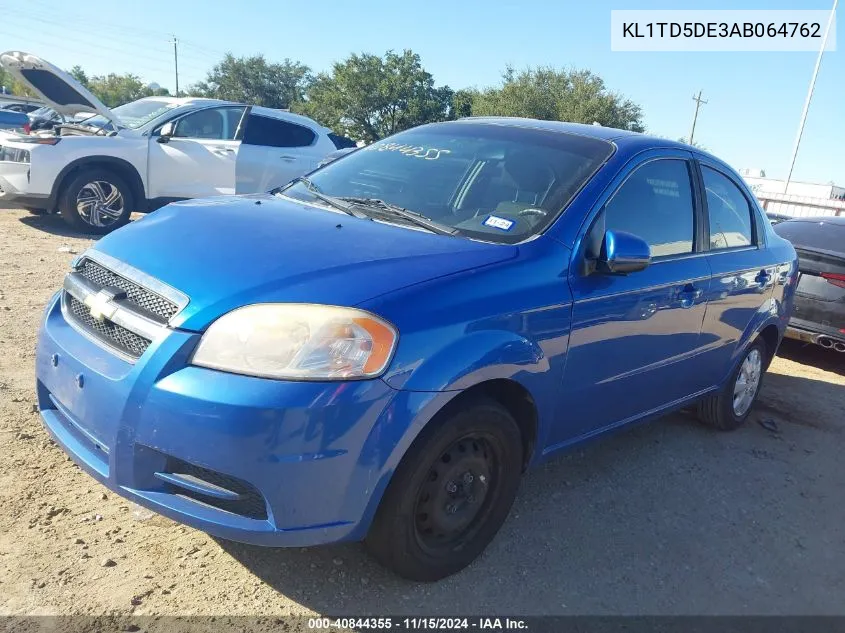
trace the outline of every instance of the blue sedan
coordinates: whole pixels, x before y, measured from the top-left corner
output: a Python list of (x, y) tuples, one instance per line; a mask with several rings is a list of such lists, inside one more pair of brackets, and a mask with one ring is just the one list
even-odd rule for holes
[(418, 127), (375, 143), (269, 194), (177, 202), (107, 236), (78, 258), (44, 313), (37, 351), (37, 400), (46, 428), (77, 464), (109, 488), (157, 512), (224, 538), (268, 546), (301, 546), (360, 539), (380, 562), (409, 579), (435, 580), (457, 572), (479, 556), (505, 521), (525, 470), (566, 448), (623, 426), (693, 405), (703, 423), (725, 431), (745, 422), (789, 320), (797, 274), (796, 251), (775, 233), (743, 180), (721, 160), (687, 145), (604, 127), (504, 118), (472, 118)]

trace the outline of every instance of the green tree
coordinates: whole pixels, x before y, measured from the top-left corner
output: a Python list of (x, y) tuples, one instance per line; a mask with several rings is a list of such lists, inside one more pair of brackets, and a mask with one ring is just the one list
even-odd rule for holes
[(641, 107), (619, 94), (608, 91), (602, 78), (587, 70), (558, 70), (547, 67), (530, 68), (517, 73), (511, 66), (503, 74), (503, 83), (501, 87), (488, 88), (475, 94), (472, 105), (472, 115), (494, 115), (527, 117), (548, 120), (557, 120), (592, 124), (596, 122), (604, 126), (619, 128), (640, 132), (644, 130)]
[(450, 118), (454, 93), (448, 86), (435, 87), (433, 76), (422, 67), (419, 55), (407, 50), (400, 54), (389, 51), (382, 57), (365, 53), (352, 55), (344, 61), (334, 64), (331, 72), (318, 75), (306, 92), (306, 100), (295, 108), (328, 126), (353, 138), (371, 142), (405, 129), (424, 123)]
[(310, 69), (303, 64), (286, 59), (280, 63), (268, 63), (263, 55), (236, 58), (230, 53), (207, 74), (206, 80), (189, 87), (188, 93), (195, 96), (201, 96), (228, 100), (274, 108), (290, 108), (296, 103), (302, 100), (304, 92), (311, 79)]
[(463, 89), (455, 92), (453, 96), (451, 111), (452, 118), (458, 118), (471, 116), (473, 112), (473, 103), (479, 91), (472, 89)]
[(75, 65), (68, 73), (82, 85), (88, 88), (89, 84), (89, 80), (87, 75), (83, 69), (79, 65)]
[[(694, 147), (702, 150), (707, 151), (707, 148), (696, 140), (693, 140), (692, 146)], [(679, 142), (689, 144), (686, 137), (681, 137), (676, 140)]]
[(87, 88), (101, 101), (108, 107), (115, 107), (144, 97), (169, 94), (167, 90), (160, 88), (154, 89), (140, 80), (136, 75), (130, 74), (119, 75), (113, 73), (103, 76), (94, 76), (87, 80)]
[(0, 92), (11, 93), (12, 84), (13, 80), (10, 74), (1, 67), (0, 68)]
[(0, 67), (0, 90), (5, 87), (5, 93), (10, 95), (27, 96), (32, 97), (37, 96), (26, 85), (17, 80), (8, 72), (4, 69)]

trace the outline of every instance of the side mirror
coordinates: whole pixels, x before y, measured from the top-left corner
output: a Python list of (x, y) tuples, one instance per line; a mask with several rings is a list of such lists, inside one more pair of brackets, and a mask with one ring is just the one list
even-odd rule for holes
[(172, 121), (164, 124), (160, 130), (157, 142), (162, 143), (168, 143), (172, 137), (175, 129), (175, 125)]
[(597, 263), (597, 272), (616, 274), (626, 274), (643, 270), (650, 264), (651, 258), (650, 247), (644, 240), (635, 235), (621, 231), (607, 230), (604, 235)]

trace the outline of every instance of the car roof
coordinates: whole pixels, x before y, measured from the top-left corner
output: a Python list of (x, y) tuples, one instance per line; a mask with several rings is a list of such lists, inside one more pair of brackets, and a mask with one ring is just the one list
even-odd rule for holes
[(626, 130), (595, 125), (591, 125), (558, 121), (542, 120), (518, 117), (494, 116), (475, 116), (458, 119), (455, 123), (476, 123), (538, 129), (551, 131), (572, 133), (604, 140), (614, 140), (629, 136), (643, 136), (638, 133)]
[(496, 116), (475, 116), (458, 119), (455, 123), (475, 123), (530, 128), (565, 133), (576, 134), (602, 140), (614, 142), (618, 146), (631, 146), (677, 148), (683, 149), (687, 151), (696, 151), (701, 154), (710, 156), (706, 152), (702, 152), (696, 148), (681, 142), (629, 130), (597, 125), (516, 117)]
[(140, 101), (157, 101), (180, 106), (185, 105), (199, 105), (234, 104), (234, 102), (218, 99), (199, 97), (178, 97), (180, 98), (169, 96), (150, 96), (137, 100)]
[(286, 110), (275, 109), (261, 106), (253, 106), (250, 113), (254, 114), (283, 119), (295, 123), (299, 123), (309, 128), (327, 131), (331, 130), (322, 126), (312, 118), (294, 113)]

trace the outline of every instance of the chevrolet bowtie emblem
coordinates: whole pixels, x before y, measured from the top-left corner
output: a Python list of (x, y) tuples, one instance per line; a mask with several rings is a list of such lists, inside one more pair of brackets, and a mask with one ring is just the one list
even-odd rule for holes
[(108, 290), (104, 289), (94, 294), (88, 295), (84, 300), (84, 304), (89, 308), (91, 317), (100, 322), (106, 319), (111, 319), (119, 308), (114, 301), (116, 294)]

